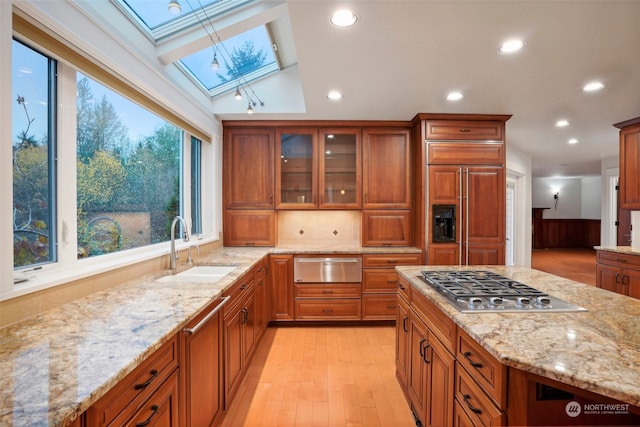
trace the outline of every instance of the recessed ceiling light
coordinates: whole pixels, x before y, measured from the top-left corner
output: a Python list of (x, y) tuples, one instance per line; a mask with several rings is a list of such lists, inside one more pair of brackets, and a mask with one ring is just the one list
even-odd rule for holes
[(564, 119), (561, 119), (557, 121), (555, 125), (557, 127), (566, 127), (570, 125), (570, 123), (568, 120)]
[(357, 22), (358, 18), (357, 14), (351, 10), (345, 9), (341, 9), (343, 10), (338, 10), (334, 12), (331, 16), (330, 20), (331, 24), (335, 26), (340, 28), (349, 27), (353, 25)]
[(507, 54), (514, 53), (520, 50), (524, 47), (524, 43), (522, 40), (518, 39), (512, 39), (503, 43), (501, 47), (498, 49), (498, 53), (503, 54)]
[(583, 91), (588, 92), (593, 92), (598, 91), (604, 88), (604, 84), (602, 82), (598, 81), (588, 82), (583, 88)]
[(579, 142), (579, 140), (575, 138), (572, 138), (568, 140), (568, 144), (572, 145), (580, 143)]
[(452, 101), (457, 101), (462, 99), (463, 98), (463, 94), (461, 92), (453, 91), (455, 92), (450, 92), (447, 96), (447, 100)]
[(342, 93), (336, 90), (330, 90), (327, 96), (328, 99), (335, 101), (342, 99)]

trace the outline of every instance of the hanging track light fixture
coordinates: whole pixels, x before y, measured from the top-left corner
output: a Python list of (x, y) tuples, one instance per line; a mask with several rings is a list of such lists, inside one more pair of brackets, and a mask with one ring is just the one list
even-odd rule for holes
[(178, 0), (170, 0), (168, 5), (168, 9), (171, 14), (174, 15), (178, 15), (181, 11), (181, 6)]
[[(238, 71), (238, 67), (233, 61), (232, 57), (225, 47), (210, 18), (200, 0), (197, 0), (200, 7), (198, 13), (191, 5), (190, 0), (186, 0), (186, 2), (202, 27), (210, 39), (214, 50), (214, 57), (210, 65), (212, 70), (217, 71), (220, 67), (217, 57), (218, 49), (222, 56), (226, 55), (227, 59), (225, 62), (232, 65), (230, 69), (236, 81), (236, 92), (234, 96), (238, 101), (242, 99), (241, 90), (245, 92), (249, 103), (247, 111), (248, 114), (253, 114), (254, 111), (252, 105), (256, 107), (258, 101), (261, 107), (265, 104), (257, 95), (245, 77), (244, 74)], [(208, 24), (211, 28), (211, 34), (201, 19), (200, 20), (199, 12), (202, 12)], [(179, 9), (180, 6), (177, 0), (171, 0), (169, 8), (175, 3)], [(214, 39), (213, 34), (215, 34), (217, 41)]]

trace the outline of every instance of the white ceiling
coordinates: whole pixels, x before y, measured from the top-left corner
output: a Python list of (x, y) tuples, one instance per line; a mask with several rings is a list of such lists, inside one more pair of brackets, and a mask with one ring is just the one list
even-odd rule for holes
[[(477, 113), (514, 115), (507, 123), (507, 147), (516, 147), (533, 158), (533, 176), (579, 176), (600, 174), (600, 159), (618, 156), (618, 131), (612, 124), (640, 116), (640, 1), (604, 0), (597, 1), (547, 0), (520, 1), (392, 0), (378, 1), (286, 0), (265, 0), (252, 3), (261, 15), (274, 19), (273, 30), (286, 69), (251, 85), (264, 104), (252, 117), (230, 94), (205, 102), (220, 119), (410, 120), (417, 113)], [(347, 6), (356, 11), (360, 18), (354, 27), (339, 30), (329, 24), (331, 11)], [(499, 55), (496, 50), (504, 40), (514, 37), (524, 38), (526, 45), (522, 51), (512, 56)], [(605, 83), (605, 89), (597, 93), (582, 93), (582, 86), (595, 78)], [(329, 101), (325, 96), (330, 89), (340, 89), (345, 97), (339, 102)], [(463, 91), (464, 99), (454, 103), (444, 99), (450, 90)], [(175, 50), (177, 37), (157, 47), (159, 64), (164, 67), (160, 57), (168, 45)], [(557, 128), (553, 125), (562, 117), (572, 122), (568, 128)], [(581, 141), (576, 145), (567, 144), (570, 137)], [(237, 13), (251, 19), (249, 9)], [(186, 91), (198, 92), (192, 87), (185, 87)]]

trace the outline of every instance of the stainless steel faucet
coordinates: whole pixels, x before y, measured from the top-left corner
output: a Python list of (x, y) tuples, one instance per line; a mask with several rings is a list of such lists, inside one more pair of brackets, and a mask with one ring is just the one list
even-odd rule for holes
[(179, 257), (178, 253), (175, 246), (175, 228), (177, 223), (181, 221), (184, 231), (184, 233), (182, 238), (184, 242), (188, 242), (190, 238), (189, 235), (188, 228), (184, 219), (180, 216), (176, 216), (173, 220), (171, 226), (171, 236), (170, 259), (170, 269), (175, 273), (177, 266), (177, 261)]

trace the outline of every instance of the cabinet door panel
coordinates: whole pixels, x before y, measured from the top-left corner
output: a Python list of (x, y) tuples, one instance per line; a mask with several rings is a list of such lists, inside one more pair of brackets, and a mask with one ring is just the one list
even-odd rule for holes
[(455, 359), (436, 338), (430, 335), (429, 342), (431, 346), (427, 353), (427, 357), (429, 361), (430, 379), (430, 395), (428, 411), (429, 415), (429, 425), (434, 426), (447, 426), (452, 425), (453, 413), (454, 389), (454, 373)]
[(428, 372), (424, 357), (425, 347), (428, 345), (427, 326), (411, 312), (410, 319), (409, 370), (407, 380), (407, 389), (410, 399), (415, 411), (420, 419), (422, 425), (427, 425), (426, 413), (427, 409), (427, 400)]
[(225, 357), (224, 361), (225, 373), (224, 383), (225, 385), (225, 392), (224, 396), (225, 404), (225, 409), (228, 409), (235, 393), (241, 382), (243, 370), (242, 361), (242, 321), (243, 315), (241, 309), (243, 307), (238, 306), (230, 313), (224, 316), (224, 347)]
[(273, 131), (268, 129), (234, 129), (225, 130), (223, 152), (223, 181), (225, 208), (230, 209), (264, 209), (273, 208), (274, 204), (273, 198), (274, 188)]
[(619, 183), (620, 201), (620, 207), (623, 209), (640, 209), (640, 125), (636, 125), (622, 130), (620, 134), (620, 179)]
[(409, 355), (410, 329), (409, 306), (398, 294), (397, 298), (396, 331), (396, 375), (403, 389), (406, 389), (407, 385), (407, 378), (409, 370)]
[(294, 294), (293, 271), (293, 255), (270, 255), (272, 279), (271, 294), (271, 320), (280, 320), (285, 321), (294, 319)]
[(361, 129), (320, 129), (320, 147), (318, 151), (319, 171), (319, 208), (333, 208), (352, 209), (361, 207), (362, 190), (361, 165)]
[(625, 279), (626, 295), (636, 298), (640, 298), (640, 271), (632, 270), (625, 270)]
[(503, 167), (474, 167), (469, 169), (465, 178), (467, 187), (466, 196), (467, 207), (463, 215), (466, 232), (465, 240), (469, 243), (504, 243), (505, 237), (505, 200), (506, 182)]
[(235, 210), (229, 209), (224, 212), (223, 237), (225, 246), (275, 246), (276, 234), (276, 215), (274, 210)]
[(410, 219), (411, 215), (410, 211), (362, 211), (362, 246), (409, 246), (411, 243), (411, 223)]
[(317, 155), (317, 129), (313, 128), (299, 129), (301, 128), (289, 129), (284, 128), (277, 131), (276, 136), (277, 143), (276, 148), (276, 208), (283, 208), (310, 209), (317, 206), (318, 195), (317, 190), (318, 181), (317, 180), (318, 172), (316, 159)]
[(597, 283), (597, 287), (614, 292), (620, 293), (622, 290), (620, 283), (620, 279), (622, 272), (621, 268), (601, 264), (597, 264), (596, 269), (597, 270), (596, 277)]
[(409, 131), (404, 129), (364, 129), (363, 158), (363, 181), (364, 209), (373, 209), (394, 208), (399, 209), (411, 207), (411, 179), (410, 144)]

